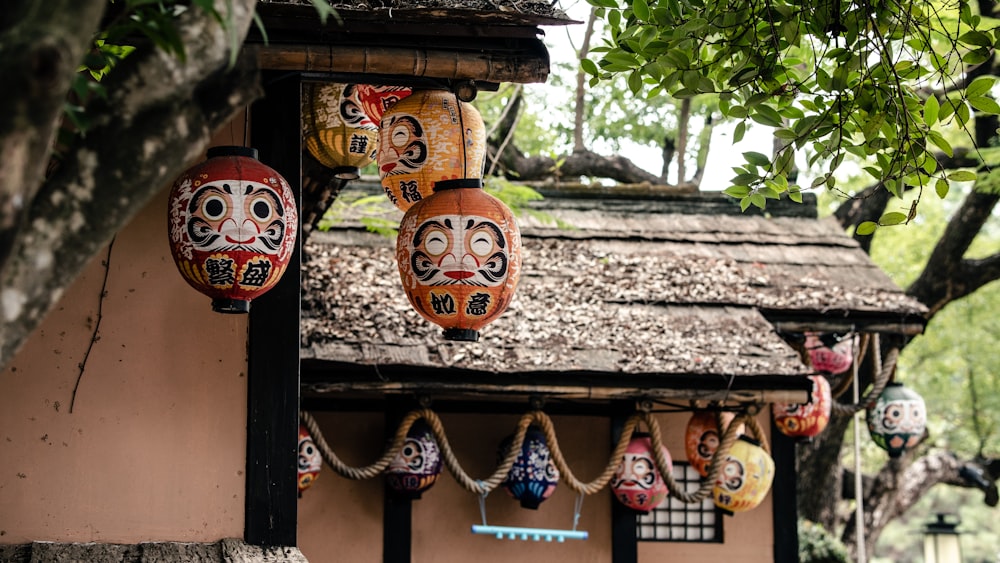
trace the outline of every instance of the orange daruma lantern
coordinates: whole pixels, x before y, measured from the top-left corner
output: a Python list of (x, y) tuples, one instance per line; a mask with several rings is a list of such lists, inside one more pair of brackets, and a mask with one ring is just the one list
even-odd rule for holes
[(481, 115), (474, 107), (459, 100), (451, 92), (436, 90), (414, 91), (410, 96), (399, 101), (384, 113), (381, 119), (377, 160), (383, 189), (394, 205), (405, 211), (416, 202), (432, 194), (436, 182), (453, 179), (482, 178), (485, 153), (485, 129)]
[(397, 261), (403, 288), (412, 306), (425, 319), (444, 328), (444, 338), (451, 340), (477, 341), (479, 329), (502, 314), (512, 299), (520, 274), (520, 234), (511, 212), (503, 203), (483, 190), (480, 179), (464, 179), (437, 183), (433, 194), (408, 209), (401, 222), (397, 239)]
[(832, 404), (831, 390), (828, 380), (823, 376), (810, 376), (809, 378), (813, 383), (813, 388), (808, 403), (772, 403), (772, 416), (776, 426), (782, 433), (790, 437), (811, 438), (823, 431), (829, 422)]
[(256, 148), (223, 146), (209, 149), (206, 161), (187, 170), (176, 180), (169, 196), (168, 211), (168, 228), (172, 255), (181, 274), (194, 288), (211, 297), (213, 310), (224, 313), (247, 313), (251, 300), (267, 291), (277, 283), (284, 271), (293, 251), (297, 233), (297, 212), (293, 194), (287, 182), (274, 170), (258, 161)]
[(742, 434), (734, 443), (724, 461), (713, 488), (712, 494), (714, 502), (719, 508), (731, 513), (746, 511), (754, 508), (760, 504), (766, 496), (772, 484), (775, 470), (773, 460), (759, 443)]
[(357, 97), (357, 87), (353, 84), (321, 83), (303, 83), (302, 103), (303, 139), (308, 152), (326, 167), (331, 168), (337, 178), (348, 180), (357, 179), (360, 175), (360, 169), (374, 162), (377, 153), (378, 125), (365, 114)]
[[(687, 424), (685, 434), (685, 454), (692, 467), (703, 477), (708, 477), (708, 468), (726, 429), (719, 429), (718, 418), (715, 412), (707, 410), (698, 410), (693, 413)], [(734, 417), (732, 413), (721, 413), (723, 424), (728, 425)]]

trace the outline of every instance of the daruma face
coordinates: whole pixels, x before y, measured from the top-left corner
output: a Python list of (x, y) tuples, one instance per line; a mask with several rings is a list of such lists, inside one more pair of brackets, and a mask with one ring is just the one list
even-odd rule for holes
[(277, 191), (266, 185), (232, 179), (211, 182), (203, 185), (194, 192), (188, 207), (189, 216), (187, 224), (187, 231), (195, 249), (205, 251), (241, 250), (273, 255), (277, 253), (286, 231), (282, 198)]
[(445, 338), (459, 340), (477, 340), (477, 330), (503, 313), (512, 298), (520, 273), (520, 235), (511, 213), (500, 201), (484, 192), (481, 187), (461, 187), (443, 189), (420, 201), (408, 210), (401, 223), (397, 243), (397, 259), (403, 288), (414, 308), (426, 319), (445, 328)]

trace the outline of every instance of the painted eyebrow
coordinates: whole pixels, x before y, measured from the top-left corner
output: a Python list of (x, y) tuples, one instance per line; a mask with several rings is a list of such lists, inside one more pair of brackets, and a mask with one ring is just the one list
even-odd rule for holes
[(437, 221), (428, 221), (419, 227), (414, 236), (414, 245), (421, 245), (423, 237), (426, 230), (432, 227), (436, 227), (444, 229), (445, 227), (441, 222)]
[[(210, 184), (200, 188), (192, 198), (189, 204), (188, 211), (191, 212), (195, 212), (198, 208), (201, 201), (210, 195), (217, 194), (227, 194), (231, 193), (230, 190), (221, 188), (218, 185)], [(228, 184), (225, 185), (228, 189)]]
[(470, 228), (475, 229), (479, 229), (484, 227), (488, 228), (494, 232), (497, 245), (501, 248), (505, 248), (505, 243), (503, 234), (499, 227), (495, 224), (491, 222), (486, 221), (482, 221)]

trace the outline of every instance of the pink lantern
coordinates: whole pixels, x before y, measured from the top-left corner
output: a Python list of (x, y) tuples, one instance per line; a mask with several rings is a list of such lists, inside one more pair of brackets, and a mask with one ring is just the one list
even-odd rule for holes
[(408, 498), (417, 499), (436, 482), (441, 472), (442, 464), (440, 449), (430, 427), (424, 420), (420, 419), (411, 425), (400, 453), (391, 461), (386, 471), (386, 481), (390, 489)]
[(833, 333), (821, 334), (807, 331), (805, 345), (808, 352), (812, 367), (818, 371), (831, 375), (842, 373), (851, 367), (855, 350), (857, 346), (857, 337), (840, 339)]
[(791, 437), (811, 438), (823, 431), (829, 422), (832, 404), (831, 390), (828, 380), (822, 375), (808, 377), (814, 383), (809, 402), (805, 403), (772, 403), (772, 416), (775, 424), (782, 433)]
[(314, 483), (318, 476), (322, 466), (322, 457), (308, 430), (304, 425), (300, 424), (298, 436), (298, 490), (300, 494)]
[(187, 170), (176, 180), (169, 197), (168, 212), (168, 228), (172, 255), (180, 273), (191, 286), (211, 297), (213, 310), (223, 313), (247, 313), (251, 300), (272, 288), (283, 274), (294, 249), (297, 232), (297, 213), (294, 196), (287, 182), (274, 170), (258, 161), (255, 148), (223, 146), (208, 149), (208, 160)]
[[(633, 436), (614, 475), (610, 481), (612, 491), (616, 499), (629, 508), (641, 513), (647, 513), (664, 501), (669, 491), (666, 484), (656, 467), (652, 443), (648, 434), (636, 432)], [(662, 451), (666, 458), (668, 466), (672, 469), (672, 460), (666, 448), (661, 445)]]

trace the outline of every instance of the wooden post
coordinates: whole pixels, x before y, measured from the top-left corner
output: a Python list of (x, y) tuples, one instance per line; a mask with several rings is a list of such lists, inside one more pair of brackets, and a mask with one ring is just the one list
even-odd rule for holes
[[(612, 520), (612, 563), (637, 563), (638, 559), (637, 546), (637, 523), (636, 512), (616, 500), (612, 500), (611, 504), (612, 508), (611, 516)], [(611, 438), (612, 449), (616, 446), (626, 421), (635, 403), (625, 403), (620, 410), (613, 415), (611, 421)]]
[[(297, 453), (300, 371), (299, 361), (301, 232), (292, 257), (282, 278), (271, 290), (251, 303), (248, 340), (248, 408), (245, 518), (245, 539), (248, 544), (263, 546), (295, 546), (297, 527)], [(288, 181), (301, 209), (301, 171), (300, 80), (297, 74), (264, 73), (265, 97), (251, 107), (251, 138), (262, 162), (273, 168)]]
[(772, 490), (774, 543), (774, 561), (797, 561), (799, 548), (797, 526), (798, 519), (797, 506), (796, 440), (781, 433), (772, 421), (771, 426), (771, 445), (772, 455), (775, 465), (775, 473)]

